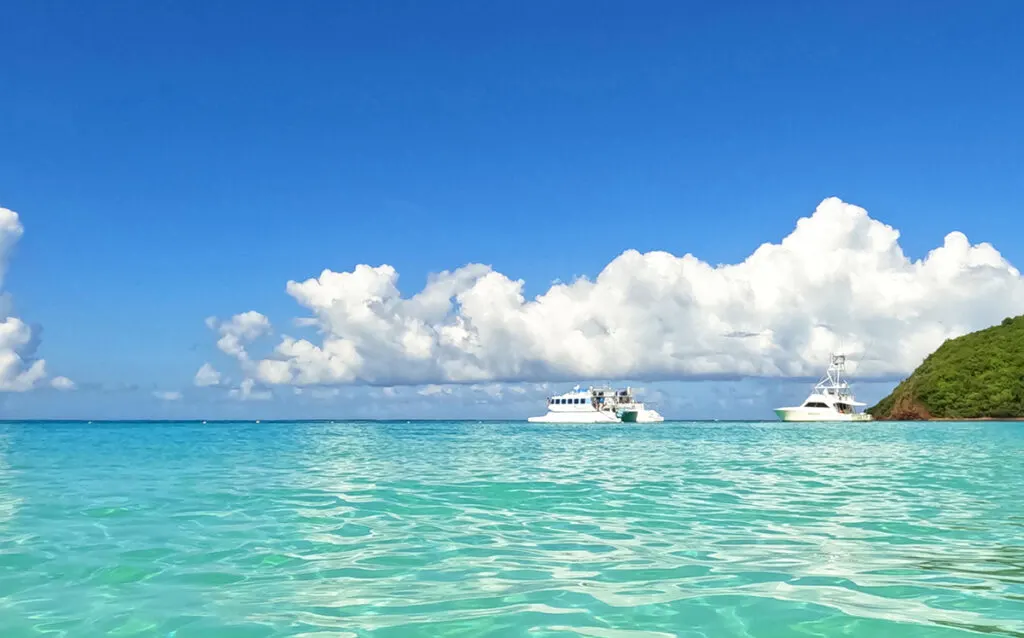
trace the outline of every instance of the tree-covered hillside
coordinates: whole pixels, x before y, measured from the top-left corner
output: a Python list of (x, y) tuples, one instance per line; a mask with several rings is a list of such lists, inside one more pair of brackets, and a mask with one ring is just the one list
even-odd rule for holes
[(877, 419), (906, 420), (936, 418), (1007, 418), (1024, 417), (1024, 316), (1006, 319), (999, 325), (947, 341), (928, 357), (912, 374), (895, 388), (892, 393), (867, 411)]

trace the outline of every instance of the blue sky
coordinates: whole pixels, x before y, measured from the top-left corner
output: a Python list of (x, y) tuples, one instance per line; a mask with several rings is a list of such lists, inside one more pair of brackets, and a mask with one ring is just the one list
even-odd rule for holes
[[(712, 265), (741, 262), (762, 243), (782, 241), (825, 197), (838, 196), (900, 231), (899, 245), (910, 259), (921, 259), (952, 230), (964, 232), (972, 243), (991, 242), (1009, 263), (1024, 264), (1021, 230), (1024, 89), (1017, 78), (1024, 59), (1024, 4), (994, 0), (984, 3), (734, 3), (625, 2), (494, 3), (24, 2), (5, 7), (0, 32), (6, 55), (0, 70), (0, 205), (18, 212), (25, 230), (2, 281), (18, 317), (42, 328), (39, 351), (51, 372), (75, 379), (78, 391), (9, 393), (2, 403), (9, 416), (305, 416), (338, 410), (338, 398), (313, 405), (288, 396), (268, 402), (238, 402), (194, 391), (191, 378), (205, 361), (228, 368), (204, 319), (258, 309), (278, 327), (305, 313), (285, 291), (285, 283), (366, 264), (394, 266), (404, 295), (419, 292), (430, 273), (478, 262), (525, 284), (527, 298), (547, 291), (552, 281), (595, 276), (626, 249), (691, 253)], [(683, 416), (712, 416), (719, 392), (756, 396), (762, 381), (666, 385)], [(428, 402), (388, 410), (456, 413), (464, 406)], [(804, 392), (806, 386), (775, 380), (767, 401)], [(157, 401), (151, 391), (186, 392), (178, 402)], [(501, 412), (501, 402), (465, 412)], [(766, 406), (754, 402), (748, 416), (758, 417)]]

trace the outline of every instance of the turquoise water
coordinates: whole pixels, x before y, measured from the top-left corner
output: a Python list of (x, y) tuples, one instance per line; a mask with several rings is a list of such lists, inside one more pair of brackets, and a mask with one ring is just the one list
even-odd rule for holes
[(360, 423), (0, 424), (0, 636), (321, 637), (509, 636), (627, 638), (674, 636), (1024, 636), (1024, 423), (818, 424), (684, 423), (620, 426), (551, 426), (514, 423)]

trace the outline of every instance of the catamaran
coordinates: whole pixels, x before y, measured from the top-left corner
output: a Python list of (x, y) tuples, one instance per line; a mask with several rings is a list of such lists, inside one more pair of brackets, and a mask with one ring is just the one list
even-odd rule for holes
[(610, 387), (590, 387), (584, 391), (578, 384), (570, 391), (547, 399), (548, 413), (542, 416), (530, 417), (527, 421), (537, 423), (646, 423), (661, 422), (665, 419), (655, 410), (647, 407), (635, 399), (632, 388), (617, 390)]
[(831, 362), (825, 375), (816, 385), (802, 405), (794, 407), (776, 408), (775, 413), (781, 421), (823, 422), (844, 421), (871, 421), (873, 416), (862, 412), (856, 412), (855, 408), (867, 405), (856, 401), (848, 383), (844, 378), (846, 358), (844, 354), (831, 354)]

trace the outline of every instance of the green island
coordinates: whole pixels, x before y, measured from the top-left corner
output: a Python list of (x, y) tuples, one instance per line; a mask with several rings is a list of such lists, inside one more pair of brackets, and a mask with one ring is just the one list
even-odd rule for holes
[(1004, 319), (1001, 324), (946, 341), (886, 397), (866, 411), (878, 420), (979, 419), (1024, 419), (1024, 316)]

